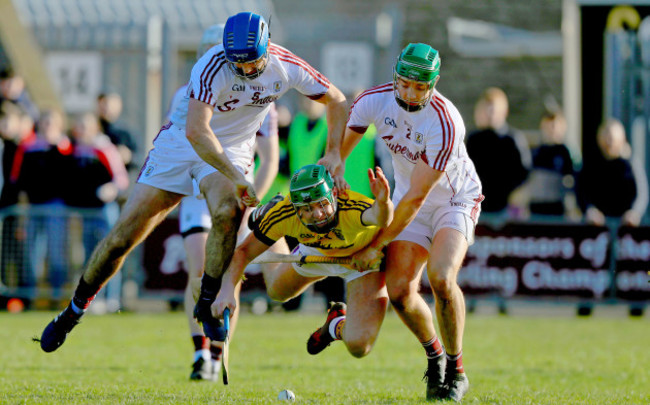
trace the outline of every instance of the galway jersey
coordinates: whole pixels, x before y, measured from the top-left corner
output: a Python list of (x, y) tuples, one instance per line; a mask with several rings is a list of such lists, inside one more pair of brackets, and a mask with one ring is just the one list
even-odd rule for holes
[(464, 206), (471, 208), (482, 200), (481, 185), (473, 163), (467, 153), (464, 142), (465, 128), (461, 115), (453, 104), (436, 90), (430, 102), (418, 112), (407, 112), (398, 105), (394, 97), (393, 82), (367, 89), (357, 97), (351, 108), (347, 126), (356, 132), (363, 133), (371, 123), (377, 128), (377, 137), (382, 139), (391, 152), (395, 178), (394, 203), (398, 203), (410, 187), (410, 180), (417, 161), (421, 159), (435, 170), (446, 172), (443, 177), (434, 188), (421, 208), (421, 212), (430, 212), (443, 205)]
[(304, 226), (296, 214), (293, 206), (288, 196), (268, 211), (260, 220), (256, 221), (253, 231), (256, 237), (270, 246), (283, 236), (290, 236), (297, 239), (299, 243), (315, 248), (324, 255), (338, 257), (349, 256), (360, 250), (373, 240), (380, 228), (373, 225), (365, 225), (361, 219), (362, 213), (371, 207), (374, 201), (352, 190), (348, 190), (348, 197), (338, 196), (337, 203), (338, 224), (328, 234), (321, 234), (313, 232)]
[[(278, 115), (275, 105), (275, 103), (271, 103), (269, 112), (264, 119), (256, 135), (260, 137), (269, 137), (278, 135), (277, 123)], [(180, 108), (186, 112), (189, 104), (189, 100), (186, 96), (188, 86), (186, 83), (177, 90), (172, 98), (166, 120), (171, 121), (171, 113)]]
[(268, 65), (260, 76), (252, 80), (240, 78), (233, 73), (225, 58), (223, 45), (216, 45), (203, 55), (193, 67), (185, 96), (186, 102), (179, 102), (169, 118), (174, 125), (185, 129), (190, 97), (214, 106), (214, 112), (209, 125), (223, 146), (228, 146), (245, 142), (258, 131), (270, 108), (271, 103), (292, 88), (311, 98), (317, 98), (325, 94), (330, 86), (329, 80), (303, 60), (281, 46), (270, 44), (268, 54)]

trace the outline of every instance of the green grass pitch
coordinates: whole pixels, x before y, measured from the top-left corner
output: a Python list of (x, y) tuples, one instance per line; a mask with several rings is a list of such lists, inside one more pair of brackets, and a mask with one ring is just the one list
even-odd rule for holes
[[(426, 362), (422, 349), (393, 312), (388, 314), (373, 352), (366, 358), (354, 359), (339, 341), (318, 356), (308, 356), (305, 347), (306, 338), (324, 319), (324, 314), (276, 313), (260, 316), (244, 313), (231, 346), (231, 385), (189, 381), (192, 348), (184, 316), (180, 313), (87, 316), (58, 351), (46, 355), (31, 338), (38, 335), (55, 314), (47, 312), (10, 313), (0, 313), (0, 404), (240, 404), (264, 404), (279, 403), (276, 398), (281, 389), (290, 389), (296, 393), (296, 403), (315, 404), (424, 404), (424, 384), (421, 380)], [(647, 319), (593, 317), (589, 319), (470, 315), (466, 326), (464, 361), (472, 387), (463, 403), (475, 404), (650, 404), (650, 326)]]

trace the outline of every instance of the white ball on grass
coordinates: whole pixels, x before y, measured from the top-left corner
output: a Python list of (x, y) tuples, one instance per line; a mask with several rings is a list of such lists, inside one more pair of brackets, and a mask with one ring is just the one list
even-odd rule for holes
[(278, 396), (278, 400), (281, 400), (290, 402), (294, 402), (295, 400), (295, 394), (290, 390), (284, 390), (280, 392)]

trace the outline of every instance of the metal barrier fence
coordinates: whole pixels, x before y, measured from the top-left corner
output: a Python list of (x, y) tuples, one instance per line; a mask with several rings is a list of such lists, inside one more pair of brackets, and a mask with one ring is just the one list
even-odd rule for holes
[[(116, 205), (109, 205), (102, 209), (75, 209), (59, 204), (48, 204), (41, 206), (17, 206), (0, 210), (0, 296), (20, 298), (29, 306), (33, 305), (40, 308), (56, 308), (69, 299), (82, 271), (85, 262), (98, 242), (107, 233), (115, 219), (119, 209)], [(118, 309), (121, 290), (121, 277), (117, 276), (105, 288), (104, 296), (114, 309)]]

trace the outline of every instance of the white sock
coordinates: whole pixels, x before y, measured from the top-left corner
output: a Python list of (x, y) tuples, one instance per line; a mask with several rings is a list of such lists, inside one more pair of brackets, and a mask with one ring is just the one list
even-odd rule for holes
[(336, 335), (336, 328), (339, 322), (343, 320), (345, 320), (345, 316), (339, 316), (341, 317), (334, 318), (330, 323), (329, 328), (329, 332), (330, 336), (334, 339), (339, 339)]
[(194, 361), (196, 362), (199, 358), (203, 358), (206, 362), (207, 361), (211, 360), (211, 354), (209, 349), (203, 349), (195, 351), (194, 356)]

